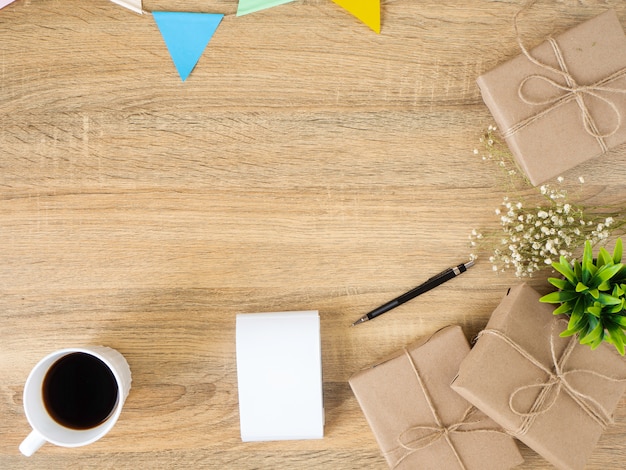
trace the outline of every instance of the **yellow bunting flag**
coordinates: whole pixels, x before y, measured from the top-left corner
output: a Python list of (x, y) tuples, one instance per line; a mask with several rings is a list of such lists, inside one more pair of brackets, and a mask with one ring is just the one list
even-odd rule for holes
[(333, 2), (337, 4), (352, 14), (377, 33), (380, 33), (380, 0), (333, 0)]

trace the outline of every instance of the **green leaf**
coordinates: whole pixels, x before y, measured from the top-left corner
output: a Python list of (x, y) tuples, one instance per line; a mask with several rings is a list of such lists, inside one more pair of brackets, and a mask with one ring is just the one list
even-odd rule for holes
[(611, 255), (604, 247), (601, 247), (598, 254), (597, 259), (597, 263), (595, 264), (599, 267), (609, 264), (614, 264), (613, 259)]
[(569, 302), (565, 302), (563, 303), (553, 311), (554, 316), (555, 315), (564, 314), (571, 312), (573, 305)]
[(613, 296), (605, 293), (599, 293), (598, 301), (604, 305), (618, 305), (622, 303), (622, 299)]
[(620, 315), (616, 315), (611, 317), (611, 320), (622, 328), (626, 328), (626, 316)]
[(596, 274), (593, 277), (591, 283), (595, 283), (597, 280), (599, 285), (602, 282), (607, 281), (614, 277), (622, 268), (625, 265), (621, 264), (616, 264), (606, 265), (601, 268), (597, 270)]
[[(582, 279), (582, 267), (579, 261), (577, 260), (575, 260), (573, 264), (573, 270), (577, 279)], [(576, 282), (573, 282), (573, 284), (576, 284), (577, 280)]]
[(552, 264), (553, 268), (565, 277), (572, 285), (576, 285), (578, 281), (577, 282), (577, 277), (574, 272), (571, 265), (568, 262), (565, 257), (561, 256), (560, 258), (560, 262), (556, 264), (556, 262)]
[(624, 341), (617, 343), (617, 340), (614, 339), (614, 344), (619, 353), (624, 357), (625, 351)]
[(587, 323), (589, 318), (593, 318), (586, 314), (586, 310), (588, 303), (580, 296), (575, 302), (570, 315), (570, 320), (568, 324), (568, 329), (575, 329), (579, 330)]
[(619, 263), (621, 262), (623, 246), (622, 248), (622, 238), (617, 238), (613, 253), (613, 262), (615, 263)]
[(581, 282), (577, 282), (579, 283), (576, 285), (575, 291), (579, 293), (587, 291), (589, 289), (586, 285)]
[(601, 342), (604, 335), (604, 329), (601, 322), (597, 322), (597, 324), (585, 337), (581, 337), (579, 342), (582, 344), (595, 344), (599, 337)]
[(590, 276), (589, 269), (589, 265), (593, 265), (593, 256), (591, 243), (588, 239), (585, 243), (581, 265), (582, 265), (582, 282), (586, 284), (589, 282)]
[(606, 326), (609, 335), (612, 343), (620, 353), (623, 357), (625, 353), (625, 349), (624, 344), (626, 341), (626, 336), (620, 326), (615, 324), (612, 322), (608, 322)]
[(567, 329), (562, 332), (561, 332), (559, 336), (562, 337), (569, 337), (575, 335), (577, 332), (578, 331)]
[(582, 260), (583, 264), (585, 264), (588, 262), (593, 260), (592, 246), (590, 241), (586, 239), (585, 244)]
[(600, 318), (602, 311), (602, 307), (595, 306), (591, 306), (587, 308), (587, 311), (593, 315), (598, 318)]
[(561, 303), (576, 299), (579, 297), (579, 294), (569, 291), (556, 291), (543, 296), (544, 297), (539, 298), (540, 302), (547, 303)]
[(578, 331), (579, 340), (580, 342), (580, 338), (583, 338), (590, 333), (593, 328), (593, 327), (588, 323)]
[(548, 278), (548, 283), (549, 281), (552, 285), (561, 290), (565, 289), (571, 286), (571, 285), (567, 280), (559, 278)]
[[(584, 267), (588, 273), (590, 277), (585, 283), (589, 283), (591, 278), (593, 278), (596, 274), (598, 270), (592, 259), (592, 261), (588, 262)], [(584, 270), (583, 273), (584, 275)]]
[(592, 342), (590, 344), (591, 349), (594, 350), (603, 342), (604, 338), (604, 330), (603, 330), (601, 335)]
[(570, 316), (568, 324), (568, 330), (579, 331), (584, 324), (585, 321), (584, 312), (574, 308)]

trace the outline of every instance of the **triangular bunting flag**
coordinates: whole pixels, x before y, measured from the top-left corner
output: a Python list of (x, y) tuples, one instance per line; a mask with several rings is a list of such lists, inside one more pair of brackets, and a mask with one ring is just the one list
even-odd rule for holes
[(6, 6), (16, 0), (0, 0), (0, 9)]
[(237, 16), (241, 16), (244, 15), (286, 3), (292, 2), (294, 0), (239, 0), (238, 8), (237, 12)]
[(117, 4), (133, 11), (137, 13), (142, 14), (143, 12), (142, 4), (142, 0), (110, 0), (113, 2)]
[(380, 0), (333, 0), (333, 2), (344, 8), (368, 26), (377, 33), (380, 33)]
[(222, 19), (224, 15), (220, 14), (176, 12), (152, 12), (154, 18), (168, 49), (178, 73), (184, 82), (195, 66)]

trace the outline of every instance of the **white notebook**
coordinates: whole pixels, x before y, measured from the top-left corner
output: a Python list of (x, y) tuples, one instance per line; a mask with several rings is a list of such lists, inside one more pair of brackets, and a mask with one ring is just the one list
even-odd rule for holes
[(241, 437), (244, 442), (249, 441), (316, 439), (323, 438), (324, 418), (322, 384), (320, 327), (319, 313), (315, 311), (239, 314), (236, 318), (236, 348)]

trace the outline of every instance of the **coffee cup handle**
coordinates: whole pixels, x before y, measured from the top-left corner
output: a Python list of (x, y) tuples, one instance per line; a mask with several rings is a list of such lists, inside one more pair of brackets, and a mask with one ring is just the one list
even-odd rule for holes
[(19, 447), (20, 452), (24, 455), (28, 457), (32, 456), (46, 441), (37, 431), (33, 430), (22, 442)]

